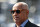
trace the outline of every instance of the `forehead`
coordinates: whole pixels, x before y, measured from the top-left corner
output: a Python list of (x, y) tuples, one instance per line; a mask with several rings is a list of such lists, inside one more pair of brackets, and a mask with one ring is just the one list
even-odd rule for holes
[(12, 10), (22, 9), (22, 4), (17, 4), (13, 6)]
[(11, 9), (14, 10), (22, 9), (21, 6), (16, 6)]

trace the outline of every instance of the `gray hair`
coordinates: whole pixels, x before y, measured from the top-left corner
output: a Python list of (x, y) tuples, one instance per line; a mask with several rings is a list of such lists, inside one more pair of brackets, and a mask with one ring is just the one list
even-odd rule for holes
[[(28, 4), (24, 2), (19, 2), (17, 3), (21, 3), (25, 6), (25, 5), (28, 6)], [(18, 4), (16, 3), (14, 6), (17, 6), (16, 4)]]
[(28, 9), (28, 4), (24, 2), (20, 2), (16, 3), (13, 7), (18, 6), (18, 3), (22, 3), (22, 6), (26, 6)]
[(22, 3), (24, 5), (28, 6), (28, 4), (24, 2), (19, 2), (17, 3)]

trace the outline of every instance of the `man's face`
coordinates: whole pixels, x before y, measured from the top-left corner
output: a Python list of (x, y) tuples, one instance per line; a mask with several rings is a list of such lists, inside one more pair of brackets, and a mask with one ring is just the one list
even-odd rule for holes
[[(21, 22), (25, 21), (27, 19), (28, 15), (27, 12), (28, 14), (27, 9), (23, 9), (19, 6), (20, 7), (14, 6), (16, 7), (12, 7), (14, 8), (11, 10), (16, 11), (12, 14), (14, 22), (18, 23)], [(17, 10), (20, 10), (19, 14), (18, 12), (17, 14)], [(22, 9), (22, 10), (21, 11), (21, 9)]]

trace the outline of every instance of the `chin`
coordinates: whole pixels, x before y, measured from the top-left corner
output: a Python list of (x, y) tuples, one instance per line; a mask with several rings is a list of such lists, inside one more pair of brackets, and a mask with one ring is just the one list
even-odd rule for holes
[(19, 23), (21, 21), (14, 21), (15, 23)]
[(14, 22), (20, 22), (18, 21), (14, 20)]

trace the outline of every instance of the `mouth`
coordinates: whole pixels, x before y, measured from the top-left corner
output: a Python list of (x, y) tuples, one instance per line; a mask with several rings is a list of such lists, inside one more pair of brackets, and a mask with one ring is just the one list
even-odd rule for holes
[(20, 18), (18, 17), (13, 18), (16, 20), (17, 20)]

